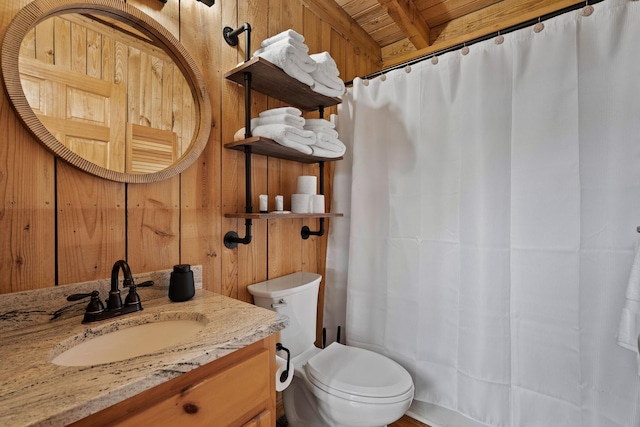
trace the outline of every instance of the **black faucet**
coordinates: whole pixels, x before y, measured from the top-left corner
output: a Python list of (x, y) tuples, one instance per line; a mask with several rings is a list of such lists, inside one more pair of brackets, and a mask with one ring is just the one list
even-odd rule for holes
[[(94, 291), (87, 294), (72, 294), (67, 297), (67, 301), (74, 301), (91, 296), (91, 299), (85, 313), (82, 323), (88, 323), (106, 319), (142, 310), (141, 300), (137, 292), (137, 287), (144, 287), (151, 286), (155, 283), (151, 281), (144, 282), (139, 285), (135, 285), (129, 266), (125, 260), (117, 260), (112, 269), (111, 280), (111, 287), (105, 308), (99, 298), (99, 291)], [(119, 287), (118, 277), (121, 269), (123, 273), (123, 287), (128, 287), (129, 291), (123, 304)]]

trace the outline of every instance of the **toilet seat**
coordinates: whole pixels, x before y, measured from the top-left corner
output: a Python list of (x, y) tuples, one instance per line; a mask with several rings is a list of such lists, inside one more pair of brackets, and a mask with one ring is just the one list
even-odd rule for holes
[(314, 386), (332, 395), (355, 402), (383, 404), (400, 402), (413, 397), (413, 382), (407, 371), (394, 361), (374, 352), (359, 348), (345, 346), (335, 342), (309, 359), (305, 367), (308, 380)]

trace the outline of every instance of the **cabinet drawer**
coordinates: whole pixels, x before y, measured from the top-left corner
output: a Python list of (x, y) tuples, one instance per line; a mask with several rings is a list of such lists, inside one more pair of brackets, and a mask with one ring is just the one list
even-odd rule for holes
[(234, 364), (214, 375), (198, 382), (180, 392), (146, 408), (142, 411), (130, 416), (119, 424), (123, 426), (159, 425), (218, 426), (238, 426), (251, 421), (254, 417), (267, 409), (270, 396), (269, 365), (270, 367), (269, 350), (264, 349), (256, 355)]

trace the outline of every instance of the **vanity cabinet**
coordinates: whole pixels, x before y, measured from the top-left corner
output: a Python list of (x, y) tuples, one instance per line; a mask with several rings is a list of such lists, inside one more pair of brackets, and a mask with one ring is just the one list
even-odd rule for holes
[(275, 357), (276, 335), (272, 335), (253, 344), (175, 378), (79, 421), (73, 424), (73, 427), (106, 425), (140, 427), (138, 426), (224, 426), (271, 427), (276, 424)]

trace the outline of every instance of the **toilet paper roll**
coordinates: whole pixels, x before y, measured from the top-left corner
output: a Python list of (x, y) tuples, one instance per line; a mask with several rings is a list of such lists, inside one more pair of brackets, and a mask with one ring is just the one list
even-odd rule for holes
[(291, 199), (291, 211), (295, 213), (311, 213), (310, 206), (310, 194), (292, 194)]
[(312, 195), (311, 198), (311, 213), (324, 213), (325, 211), (325, 202), (324, 195)]
[(298, 181), (297, 194), (306, 194), (313, 195), (317, 193), (317, 176), (299, 176)]
[(286, 359), (276, 355), (276, 360), (277, 368), (275, 376), (276, 391), (280, 392), (287, 388), (290, 384), (293, 378), (294, 374), (294, 368), (293, 363), (290, 362), (288, 371), (286, 377), (283, 375), (287, 368), (287, 363)]

